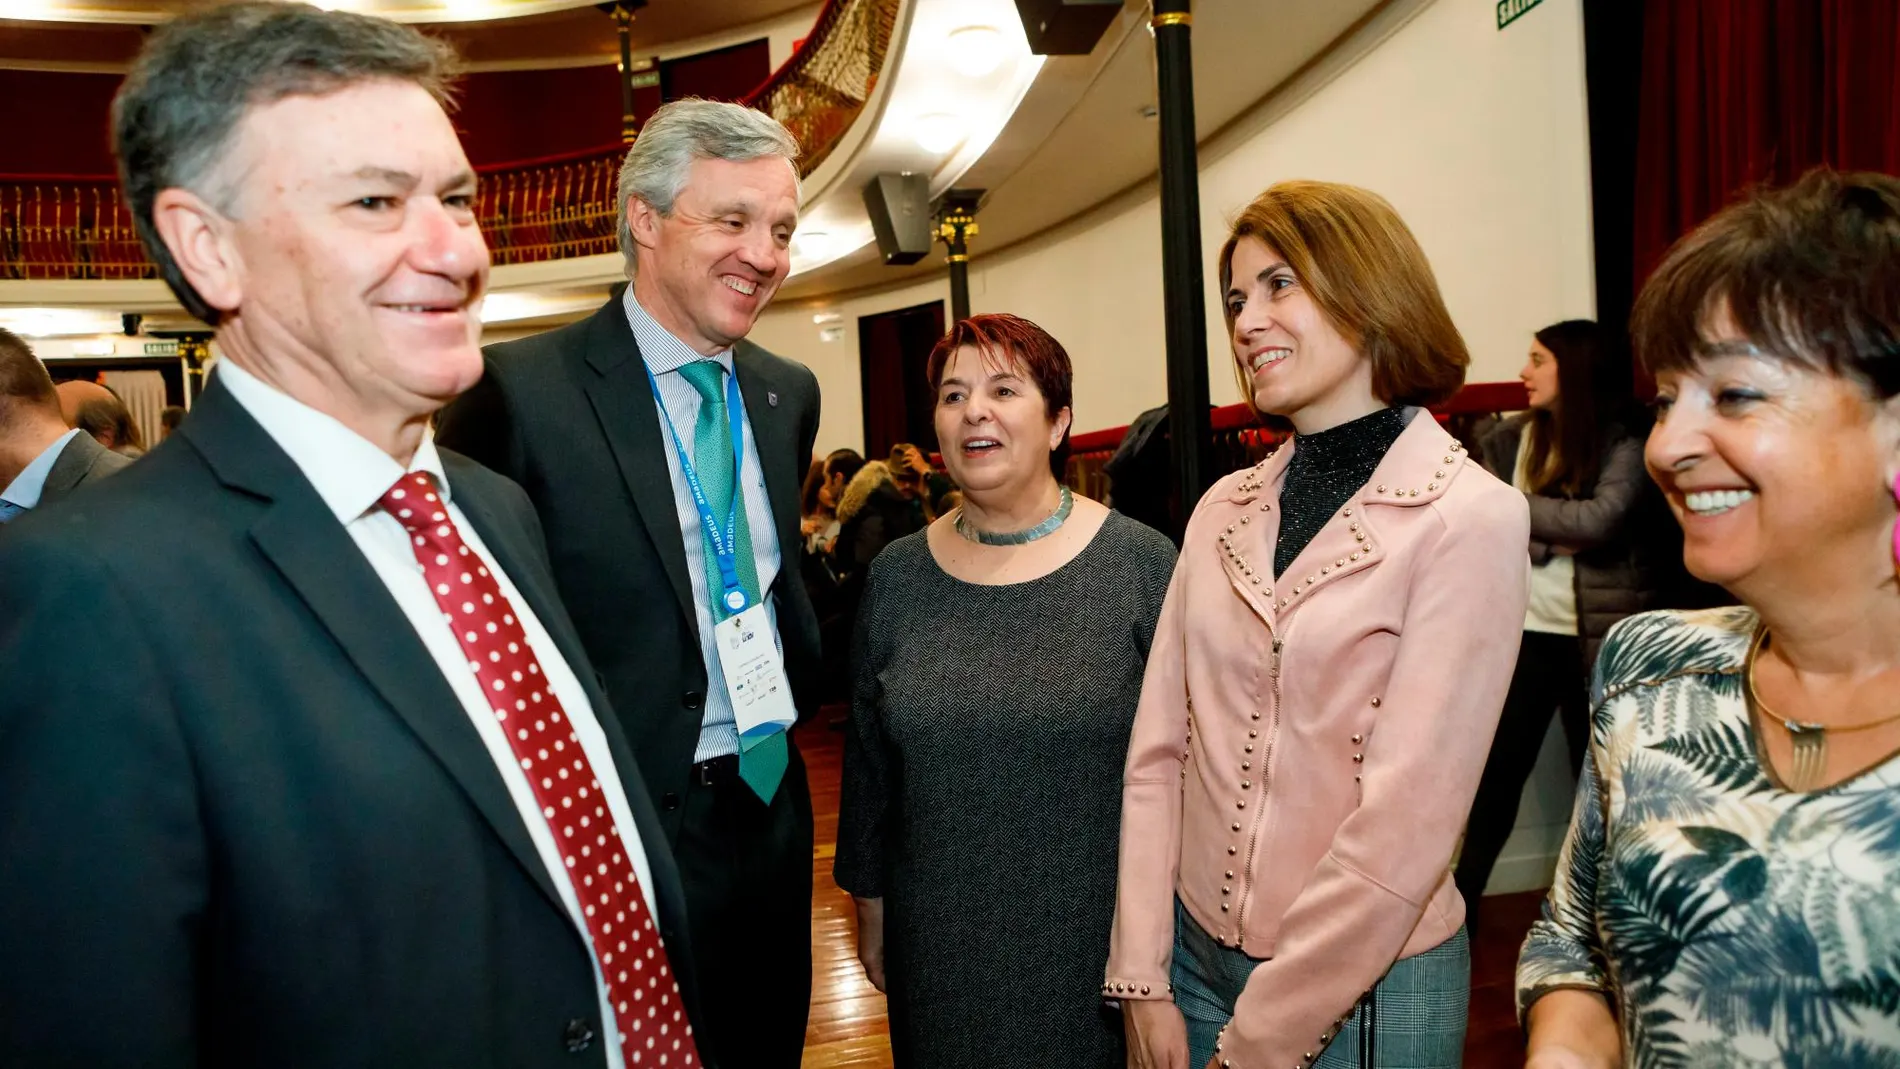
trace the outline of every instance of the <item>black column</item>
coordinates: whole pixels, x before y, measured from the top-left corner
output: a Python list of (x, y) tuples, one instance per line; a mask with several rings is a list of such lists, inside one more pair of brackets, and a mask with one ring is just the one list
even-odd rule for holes
[(946, 244), (951, 294), (951, 323), (959, 322), (971, 315), (968, 276), (968, 239), (979, 233), (974, 214), (984, 190), (951, 189), (944, 197), (938, 215), (938, 238)]
[(622, 129), (623, 143), (631, 146), (637, 135), (633, 86), (630, 28), (635, 12), (646, 5), (647, 0), (616, 0), (616, 2), (598, 5), (601, 9), (609, 13), (616, 23), (620, 58), (620, 79), (622, 102)]
[[(1644, 21), (1640, 4), (1629, 7), (1591, 2), (1583, 4), (1583, 18), (1597, 308), (1596, 316), (1617, 362), (1609, 367), (1620, 376), (1613, 384), (1620, 390), (1636, 388), (1636, 369), (1628, 344), (1629, 317), (1636, 291), (1635, 262), (1636, 163), (1639, 130), (1643, 121), (1640, 100)], [(1644, 375), (1640, 392), (1645, 398), (1653, 394), (1653, 386)]]
[(1154, 0), (1152, 24), (1156, 48), (1159, 125), (1159, 156), (1164, 300), (1170, 437), (1174, 474), (1177, 534), (1207, 485), (1204, 462), (1210, 439), (1206, 330), (1191, 55), (1191, 0)]

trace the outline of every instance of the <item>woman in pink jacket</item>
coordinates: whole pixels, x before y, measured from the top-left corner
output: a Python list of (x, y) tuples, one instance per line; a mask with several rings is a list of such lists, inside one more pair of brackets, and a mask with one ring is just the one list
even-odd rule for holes
[(1468, 358), (1421, 248), (1387, 201), (1354, 186), (1293, 181), (1270, 187), (1241, 214), (1220, 256), (1221, 289), (1238, 372), (1256, 409), (1291, 422), (1296, 436), (1257, 466), (1222, 478), (1203, 498), (1189, 524), (1150, 656), (1126, 769), (1117, 908), (1103, 995), (1123, 1005), (1132, 1066), (1174, 1069), (1379, 1065), (1419, 1068), (1460, 1065), (1470, 960), (1450, 865), (1512, 675), (1528, 591), (1528, 517), (1524, 497), (1490, 475), (1420, 406), (1442, 401), (1461, 387)]

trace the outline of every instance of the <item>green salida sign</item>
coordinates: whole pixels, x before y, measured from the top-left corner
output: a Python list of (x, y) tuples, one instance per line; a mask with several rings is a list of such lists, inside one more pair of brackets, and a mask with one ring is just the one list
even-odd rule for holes
[(1495, 6), (1497, 27), (1500, 31), (1539, 4), (1542, 0), (1498, 0)]

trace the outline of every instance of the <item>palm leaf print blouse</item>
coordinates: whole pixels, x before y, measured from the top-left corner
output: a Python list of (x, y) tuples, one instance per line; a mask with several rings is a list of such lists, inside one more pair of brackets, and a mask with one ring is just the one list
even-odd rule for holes
[(1805, 793), (1788, 792), (1764, 771), (1745, 693), (1745, 668), (1758, 617), (1746, 608), (1640, 614), (1617, 625), (1605, 638), (1592, 686), (1592, 746), (1552, 889), (1523, 947), (1517, 980), (1520, 1017), (1542, 993), (1567, 988), (1601, 991), (1618, 1013), (1628, 1066), (1900, 1067), (1900, 754), (1831, 788)]

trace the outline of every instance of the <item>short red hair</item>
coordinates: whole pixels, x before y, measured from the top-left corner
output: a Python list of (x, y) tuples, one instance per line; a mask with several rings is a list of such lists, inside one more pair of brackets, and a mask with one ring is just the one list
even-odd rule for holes
[[(1073, 368), (1068, 354), (1061, 344), (1037, 324), (1012, 314), (978, 314), (957, 322), (933, 348), (926, 363), (926, 376), (934, 391), (939, 389), (953, 355), (964, 346), (975, 347), (989, 366), (1005, 363), (1019, 365), (1043, 396), (1047, 417), (1053, 422), (1062, 409), (1072, 408)], [(1063, 475), (1069, 450), (1068, 437), (1073, 428), (1073, 413), (1069, 427), (1051, 458), (1051, 466), (1059, 480)]]

